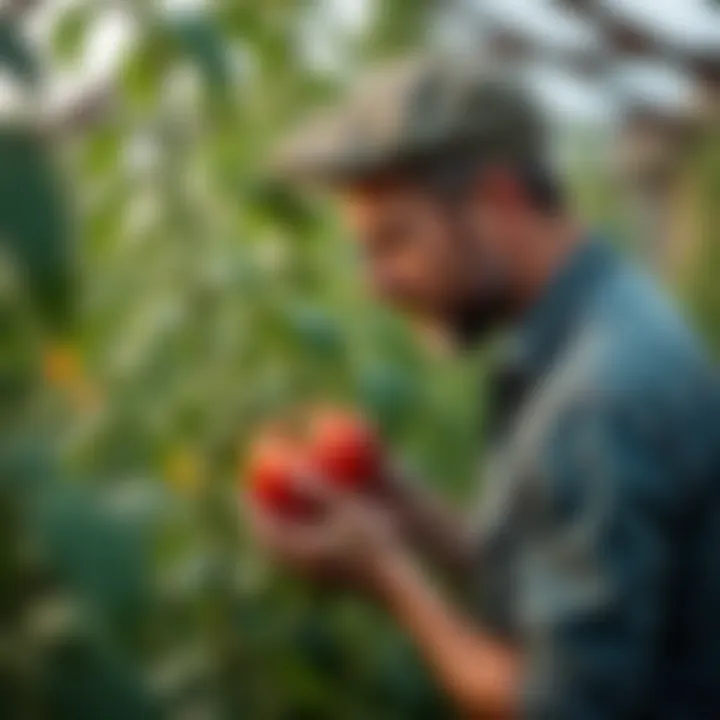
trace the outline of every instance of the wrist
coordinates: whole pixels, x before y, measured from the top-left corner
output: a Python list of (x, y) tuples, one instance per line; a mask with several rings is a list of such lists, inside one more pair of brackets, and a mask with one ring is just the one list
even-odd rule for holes
[(401, 514), (407, 502), (410, 486), (407, 472), (397, 463), (387, 463), (383, 469), (381, 474), (377, 479), (370, 492), (372, 500), (376, 502), (395, 516)]
[(369, 569), (369, 580), (373, 594), (384, 603), (390, 600), (393, 593), (393, 588), (399, 579), (405, 575), (412, 562), (408, 552), (398, 543), (386, 548), (376, 556)]

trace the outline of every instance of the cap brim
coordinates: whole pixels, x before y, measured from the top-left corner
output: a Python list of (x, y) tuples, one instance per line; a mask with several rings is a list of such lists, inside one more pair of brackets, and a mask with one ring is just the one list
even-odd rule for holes
[(313, 116), (280, 143), (270, 157), (267, 168), (270, 175), (275, 181), (316, 185), (334, 185), (355, 182), (371, 177), (393, 165), (391, 153), (377, 149), (372, 152), (363, 146), (358, 133), (353, 131), (352, 117), (349, 113), (337, 112), (323, 112)]

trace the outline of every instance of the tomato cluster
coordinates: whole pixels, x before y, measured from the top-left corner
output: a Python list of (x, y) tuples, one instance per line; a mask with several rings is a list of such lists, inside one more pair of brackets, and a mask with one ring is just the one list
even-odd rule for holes
[(312, 512), (312, 505), (303, 494), (297, 479), (304, 473), (311, 473), (325, 481), (348, 490), (359, 491), (367, 490), (380, 477), (383, 463), (380, 441), (373, 427), (363, 418), (351, 412), (333, 409), (316, 412), (310, 418), (303, 433), (294, 433), (276, 429), (265, 432), (254, 442), (250, 450), (247, 474), (252, 493), (264, 507), (285, 516), (304, 516)]

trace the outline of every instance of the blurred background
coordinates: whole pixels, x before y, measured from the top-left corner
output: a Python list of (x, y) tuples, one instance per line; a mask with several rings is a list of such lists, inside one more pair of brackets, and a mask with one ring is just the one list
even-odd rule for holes
[(329, 208), (263, 183), (262, 160), (273, 141), (305, 108), (332, 97), (369, 63), (410, 51), (443, 46), (508, 64), (542, 101), (553, 123), (556, 162), (567, 177), (577, 212), (665, 281), (717, 353), (720, 345), (720, 4), (707, 0), (169, 0), (1, 0), (0, 10), (0, 699), (2, 718), (143, 718), (280, 720), (442, 718), (451, 716), (409, 645), (376, 610), (347, 597), (327, 597), (274, 572), (247, 542), (237, 508), (243, 450), (258, 423), (278, 409), (316, 397), (346, 400), (367, 410), (405, 459), (459, 504), (468, 503), (480, 446), (484, 355), (436, 359), (416, 345), (400, 321), (372, 303), (358, 282), (353, 253)]

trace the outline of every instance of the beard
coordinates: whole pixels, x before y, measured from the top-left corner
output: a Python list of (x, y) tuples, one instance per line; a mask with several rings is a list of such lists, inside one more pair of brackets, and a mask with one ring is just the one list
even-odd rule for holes
[(432, 351), (441, 355), (447, 355), (470, 350), (487, 339), (503, 325), (508, 315), (508, 303), (504, 302), (499, 283), (497, 287), (490, 287), (480, 278), (473, 293), (440, 311), (410, 313), (409, 320), (421, 342)]
[(508, 321), (512, 314), (510, 274), (502, 259), (459, 217), (449, 210), (447, 218), (451, 233), (448, 240), (452, 245), (453, 260), (445, 270), (450, 281), (445, 283), (445, 287), (431, 294), (408, 295), (391, 299), (391, 304), (408, 318), (421, 340), (433, 350), (440, 350), (443, 354), (466, 351), (486, 339)]
[(511, 313), (510, 284), (507, 270), (503, 264), (469, 228), (464, 227), (462, 222), (455, 222), (457, 250), (459, 257), (465, 258), (461, 269), (464, 274), (463, 281), (458, 283), (459, 288), (445, 315), (445, 324), (455, 346), (461, 349), (467, 349), (485, 340), (506, 322)]
[(468, 349), (485, 340), (503, 325), (506, 314), (506, 304), (499, 295), (483, 293), (484, 297), (475, 298), (474, 302), (469, 302), (459, 307), (449, 317), (447, 324), (454, 343), (460, 349)]

